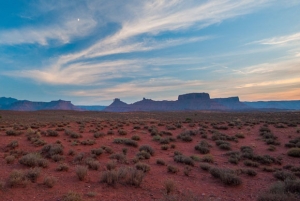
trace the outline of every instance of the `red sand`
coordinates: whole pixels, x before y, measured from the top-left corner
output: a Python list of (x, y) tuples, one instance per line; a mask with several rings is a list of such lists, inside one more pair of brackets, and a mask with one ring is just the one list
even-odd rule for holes
[[(73, 191), (82, 195), (83, 200), (141, 200), (145, 201), (150, 200), (161, 200), (165, 192), (163, 182), (167, 179), (173, 179), (176, 185), (176, 189), (172, 194), (178, 194), (189, 191), (201, 198), (208, 200), (255, 200), (259, 194), (267, 190), (270, 185), (276, 181), (272, 173), (262, 171), (263, 164), (258, 168), (250, 168), (257, 171), (257, 176), (253, 177), (245, 175), (240, 175), (243, 183), (239, 186), (235, 187), (226, 186), (217, 179), (213, 178), (208, 172), (199, 168), (199, 162), (195, 163), (190, 176), (185, 176), (183, 172), (184, 164), (174, 162), (173, 158), (173, 154), (175, 150), (182, 152), (185, 156), (198, 155), (201, 159), (202, 155), (193, 148), (203, 139), (198, 135), (194, 136), (192, 142), (183, 142), (179, 140), (170, 144), (176, 144), (175, 149), (161, 150), (161, 144), (152, 140), (152, 137), (148, 131), (142, 128), (146, 125), (156, 125), (159, 129), (159, 131), (166, 130), (166, 126), (157, 126), (159, 121), (147, 120), (140, 130), (134, 130), (132, 122), (122, 128), (129, 134), (121, 137), (114, 128), (115, 135), (107, 135), (102, 138), (95, 139), (96, 144), (89, 146), (80, 145), (76, 146), (72, 146), (68, 139), (74, 141), (61, 130), (58, 137), (41, 137), (49, 144), (60, 140), (64, 148), (65, 163), (69, 165), (70, 168), (68, 172), (59, 172), (55, 170), (59, 163), (54, 162), (49, 158), (49, 167), (42, 170), (41, 174), (36, 183), (29, 183), (25, 188), (19, 187), (13, 188), (5, 187), (4, 191), (0, 191), (0, 200), (12, 200), (16, 201), (23, 200), (61, 200), (63, 195), (70, 191)], [(122, 152), (122, 148), (127, 147), (128, 149), (127, 158), (130, 162), (138, 151), (138, 148), (113, 143), (113, 139), (123, 137), (130, 138), (134, 135), (139, 135), (142, 140), (138, 141), (139, 146), (147, 144), (154, 148), (156, 152), (149, 160), (141, 161), (150, 165), (151, 169), (147, 174), (140, 187), (136, 187), (119, 184), (115, 187), (111, 187), (99, 182), (101, 172), (105, 170), (105, 164), (110, 161), (108, 153), (104, 153), (97, 158), (101, 165), (99, 171), (89, 170), (87, 179), (84, 181), (79, 181), (75, 173), (75, 166), (73, 163), (74, 156), (67, 155), (68, 151), (72, 149), (77, 153), (83, 152), (89, 154), (91, 149), (100, 147), (104, 145), (112, 147), (115, 153)], [(281, 128), (276, 128), (272, 125), (268, 126), (279, 139), (282, 145), (276, 146), (277, 150), (272, 152), (267, 150), (268, 146), (260, 139), (259, 130), (262, 124), (253, 127), (243, 126), (241, 130), (236, 127), (220, 132), (232, 136), (238, 133), (244, 133), (245, 139), (239, 139), (239, 143), (231, 142), (232, 151), (239, 151), (241, 146), (251, 146), (256, 154), (262, 155), (267, 154), (274, 157), (282, 156), (282, 166), (276, 165), (271, 166), (280, 168), (284, 165), (291, 164), (296, 166), (300, 164), (300, 159), (289, 157), (286, 153), (288, 149), (283, 145), (292, 139), (300, 136), (295, 127)], [(22, 150), (28, 152), (36, 152), (40, 151), (42, 147), (35, 147), (26, 139), (26, 129), (21, 136), (7, 136), (4, 129), (0, 133), (0, 180), (7, 181), (9, 174), (13, 169), (24, 170), (30, 169), (18, 163), (18, 158), (11, 164), (6, 164), (4, 157), (9, 152), (5, 152), (6, 145), (13, 140), (17, 140), (20, 143), (16, 150)], [(228, 161), (228, 156), (223, 155), (228, 151), (220, 150), (210, 138), (212, 134), (208, 132), (208, 137), (207, 141), (213, 146), (210, 150), (215, 162), (211, 166), (234, 169), (243, 168), (247, 168), (242, 161), (237, 165), (230, 164)], [(110, 121), (100, 122), (96, 120), (85, 124), (84, 132), (79, 140), (90, 139), (94, 139), (93, 133), (89, 132), (91, 129), (95, 129), (96, 125), (106, 126), (103, 130), (99, 131), (106, 133), (111, 128), (110, 123), (116, 125), (119, 123)], [(161, 166), (156, 164), (156, 159), (162, 159), (169, 165), (174, 165), (180, 169), (179, 173), (173, 174), (167, 172), (167, 166)], [(175, 137), (184, 130), (195, 130), (200, 128), (198, 121), (195, 127), (191, 128), (188, 123), (182, 123), (182, 127), (172, 131), (173, 137)], [(56, 177), (57, 181), (53, 188), (48, 188), (43, 185), (43, 179), (50, 175)], [(66, 127), (79, 133), (79, 125), (75, 122), (71, 122)], [(118, 163), (117, 168), (123, 166), (135, 166), (131, 161), (129, 164), (122, 164)], [(96, 192), (96, 197), (89, 197), (85, 194), (89, 192)], [(3, 120), (0, 125), (5, 127), (5, 129), (10, 129)], [(54, 129), (48, 126), (40, 127), (40, 130)], [(205, 124), (209, 126), (206, 130), (213, 129), (209, 124)]]

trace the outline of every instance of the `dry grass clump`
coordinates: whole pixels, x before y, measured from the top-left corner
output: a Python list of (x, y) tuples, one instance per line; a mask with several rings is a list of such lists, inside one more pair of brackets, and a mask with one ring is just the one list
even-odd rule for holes
[(287, 153), (289, 156), (296, 157), (300, 157), (300, 148), (292, 148), (290, 149), (289, 149)]
[(91, 153), (97, 155), (95, 156), (99, 156), (105, 151), (101, 148), (97, 149), (93, 149), (92, 148)]
[(168, 179), (163, 182), (164, 188), (166, 192), (167, 195), (174, 191), (176, 186), (174, 180)]
[(69, 191), (67, 194), (62, 197), (62, 201), (83, 201), (83, 200), (80, 194), (78, 194), (72, 191)]
[(116, 153), (109, 156), (110, 159), (114, 159), (121, 163), (124, 163), (126, 160), (126, 156), (122, 153)]
[(89, 169), (94, 170), (98, 170), (100, 166), (100, 163), (96, 160), (95, 160), (92, 158), (87, 158), (85, 161), (85, 163), (88, 167)]
[(61, 165), (60, 163), (56, 169), (56, 171), (66, 171), (66, 173), (69, 169), (69, 167), (66, 163), (62, 163)]
[(7, 182), (7, 186), (11, 188), (18, 187), (26, 187), (28, 183), (28, 180), (26, 176), (23, 171), (17, 170), (13, 170), (10, 174)]
[(220, 179), (221, 182), (226, 185), (233, 186), (241, 185), (242, 181), (232, 170), (228, 169), (214, 168), (210, 168), (210, 174), (214, 177)]
[(174, 157), (174, 161), (178, 163), (182, 163), (187, 165), (194, 166), (195, 164), (194, 160), (191, 158), (187, 156), (181, 155), (175, 155)]
[(6, 131), (6, 135), (11, 136), (18, 136), (22, 134), (22, 132), (20, 131), (18, 131), (11, 129)]
[(165, 161), (162, 159), (157, 159), (156, 162), (156, 164), (160, 165), (164, 165), (162, 166), (166, 165)]
[(63, 149), (64, 149), (62, 145), (60, 144), (48, 144), (44, 146), (41, 151), (42, 154), (46, 156), (44, 157), (50, 158), (55, 155), (63, 155)]
[(207, 141), (203, 140), (199, 143), (199, 144), (195, 146), (195, 150), (196, 150), (203, 154), (206, 154), (210, 152), (210, 148), (211, 146)]
[(150, 166), (149, 165), (144, 163), (138, 162), (135, 166), (137, 170), (141, 170), (141, 171), (145, 172), (145, 173), (150, 171)]
[(86, 178), (88, 170), (89, 169), (85, 166), (76, 166), (76, 174), (79, 180), (82, 181)]
[(138, 147), (138, 143), (134, 140), (126, 138), (115, 138), (113, 142), (117, 144), (124, 144), (129, 146)]
[(36, 182), (38, 177), (40, 176), (41, 170), (40, 168), (32, 168), (28, 170), (25, 174), (25, 175), (30, 181), (34, 183)]
[(268, 191), (265, 192), (260, 194), (257, 200), (260, 201), (286, 201), (284, 200), (294, 201), (299, 200), (300, 184), (300, 179), (292, 180), (287, 179), (287, 180), (279, 182), (276, 183), (271, 186)]
[(114, 161), (109, 161), (106, 165), (106, 169), (108, 170), (112, 170), (116, 168), (116, 162)]
[(14, 149), (18, 147), (19, 145), (19, 144), (17, 140), (14, 140), (10, 142), (6, 147), (10, 149)]
[(176, 173), (180, 171), (179, 170), (177, 167), (170, 165), (168, 165), (167, 168), (168, 172), (172, 173)]
[(16, 158), (14, 155), (9, 155), (5, 157), (5, 160), (7, 164), (12, 164)]
[(92, 145), (96, 144), (96, 141), (92, 139), (86, 139), (88, 140), (81, 141), (80, 144), (83, 145)]
[(47, 176), (46, 178), (45, 176), (43, 183), (46, 187), (51, 188), (56, 184), (57, 180), (55, 177), (51, 176)]
[(65, 129), (65, 133), (66, 135), (72, 137), (70, 138), (75, 138), (75, 139), (83, 137), (82, 136), (82, 135), (71, 130), (67, 129)]
[(121, 183), (139, 187), (141, 184), (145, 176), (145, 173), (142, 171), (135, 168), (129, 167), (124, 167), (117, 170), (108, 170), (103, 172), (101, 176), (100, 181), (102, 183), (106, 183), (107, 185), (114, 186), (118, 183)]
[(19, 159), (19, 163), (26, 166), (31, 167), (35, 167), (37, 166), (45, 168), (48, 167), (48, 161), (40, 156), (40, 154), (36, 153), (30, 153), (28, 154), (23, 156)]
[(155, 152), (153, 148), (149, 145), (142, 145), (141, 147), (140, 145), (139, 151), (144, 151), (148, 153), (152, 156), (153, 156)]

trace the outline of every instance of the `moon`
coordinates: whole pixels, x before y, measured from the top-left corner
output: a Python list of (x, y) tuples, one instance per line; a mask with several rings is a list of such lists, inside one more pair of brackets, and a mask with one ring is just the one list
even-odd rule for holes
[(80, 21), (79, 17), (78, 20), (79, 21)]

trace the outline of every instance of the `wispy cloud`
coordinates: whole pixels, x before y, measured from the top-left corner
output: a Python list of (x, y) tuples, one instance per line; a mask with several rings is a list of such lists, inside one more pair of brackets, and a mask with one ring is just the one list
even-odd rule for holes
[(30, 44), (34, 44), (34, 43), (42, 45), (49, 45), (49, 41), (52, 40), (57, 41), (62, 44), (68, 43), (76, 37), (81, 37), (85, 36), (93, 30), (96, 26), (97, 22), (91, 18), (83, 18), (78, 21), (78, 19), (69, 19), (64, 21), (60, 24), (54, 24), (49, 26), (45, 25), (40, 25), (37, 27), (33, 26), (29, 26), (25, 27), (6, 30), (0, 31), (0, 45), (7, 45)]
[(253, 43), (257, 43), (265, 45), (281, 45), (290, 44), (296, 42), (300, 42), (300, 32), (298, 33), (296, 33), (288, 35), (275, 37), (261, 40), (255, 42)]

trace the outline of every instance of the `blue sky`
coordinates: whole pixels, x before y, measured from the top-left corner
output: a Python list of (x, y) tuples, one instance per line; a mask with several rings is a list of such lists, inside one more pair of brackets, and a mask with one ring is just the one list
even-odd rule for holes
[(124, 1), (114, 0), (79, 0), (75, 1), (65, 0), (58, 1), (50, 0), (14, 0), (0, 2), (0, 96), (12, 97), (36, 101), (46, 101), (62, 99), (71, 101), (75, 104), (98, 105), (109, 105), (115, 97), (131, 104), (144, 97), (156, 100), (176, 100), (179, 94), (194, 92), (208, 92), (212, 98), (221, 97), (239, 96), (242, 101), (271, 100), (295, 100), (300, 98), (300, 0), (294, 0), (164, 0), (128, 0)]

